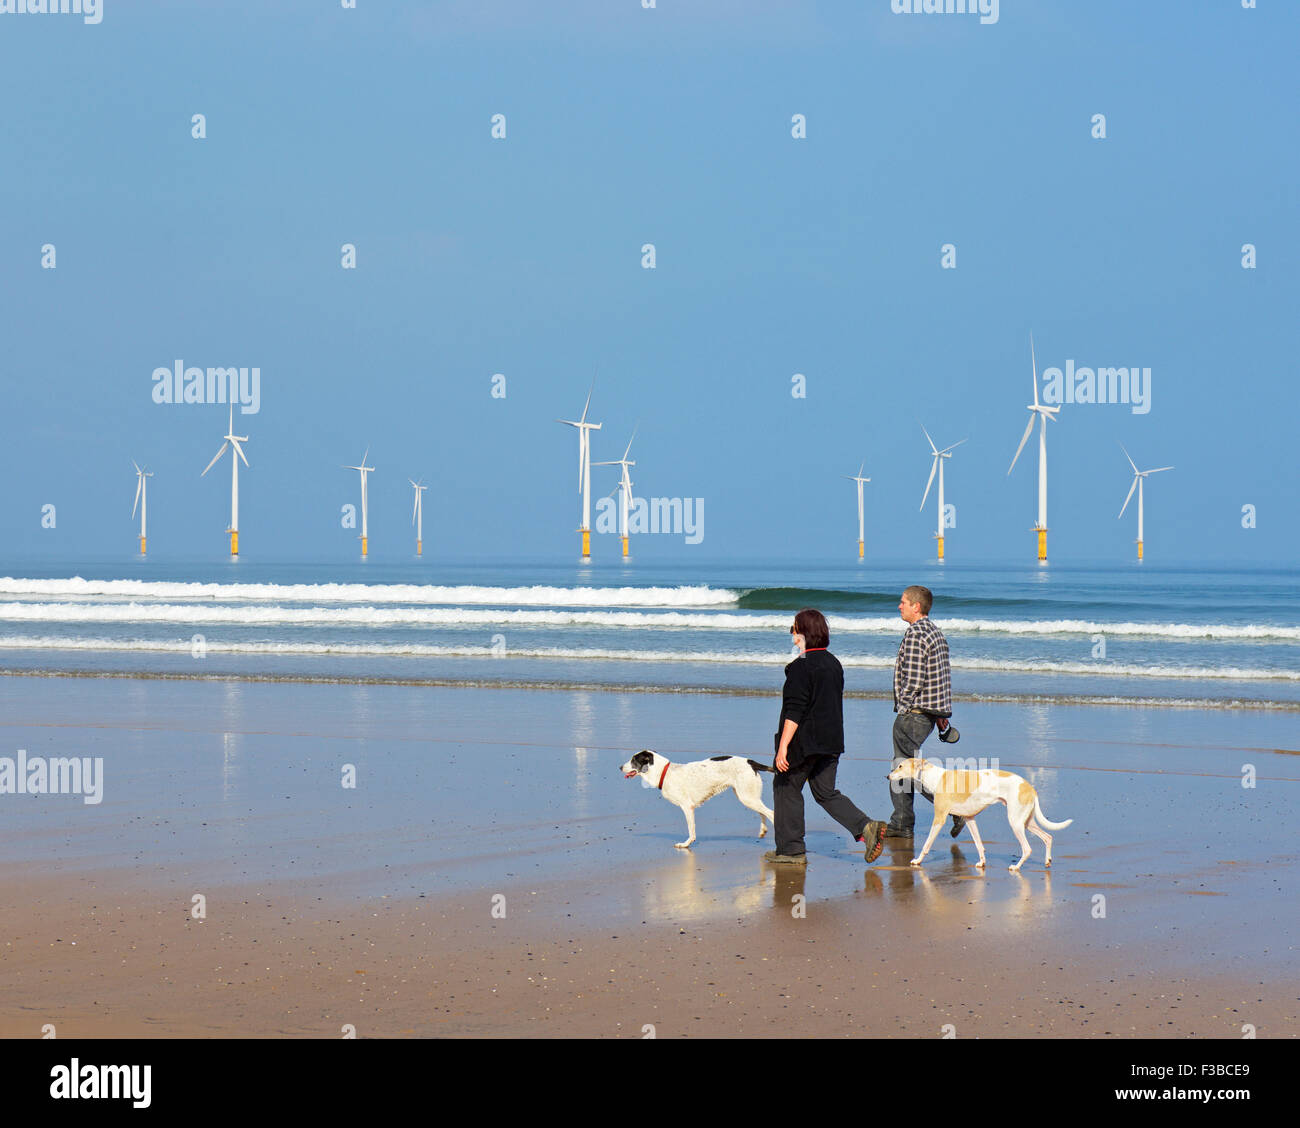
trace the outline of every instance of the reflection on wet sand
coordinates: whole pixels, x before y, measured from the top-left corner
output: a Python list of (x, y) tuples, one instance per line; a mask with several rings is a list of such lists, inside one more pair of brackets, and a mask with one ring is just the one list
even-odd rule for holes
[[(1039, 919), (1052, 903), (1051, 871), (1011, 872), (990, 862), (989, 873), (975, 866), (976, 857), (954, 842), (945, 853), (932, 852), (924, 866), (912, 867), (913, 843), (890, 841), (878, 862), (868, 866), (859, 858), (812, 855), (808, 866), (770, 864), (757, 858), (736, 867), (720, 865), (717, 856), (703, 857), (683, 850), (641, 886), (637, 910), (646, 918), (708, 919), (743, 916), (773, 910), (787, 914), (800, 907), (800, 897), (810, 904), (853, 896), (913, 907), (940, 921), (958, 914), (968, 914), (971, 905), (998, 903), (1003, 920), (1020, 924)], [(857, 893), (845, 880), (855, 865), (862, 869)]]

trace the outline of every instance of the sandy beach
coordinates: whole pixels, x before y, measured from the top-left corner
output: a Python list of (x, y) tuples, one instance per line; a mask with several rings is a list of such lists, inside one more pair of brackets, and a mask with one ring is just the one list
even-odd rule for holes
[[(870, 867), (810, 801), (807, 873), (765, 866), (754, 816), (725, 794), (698, 811), (699, 842), (681, 852), (682, 813), (616, 770), (630, 751), (650, 746), (677, 760), (769, 750), (776, 700), (708, 696), (9, 676), (0, 681), (5, 755), (103, 757), (102, 802), (71, 795), (0, 795), (0, 848), (9, 923), (0, 970), (0, 1036), (32, 1037), (51, 1022), (60, 1036), (337, 1036), (347, 1023), (361, 1036), (622, 1036), (1203, 1037), (1293, 1037), (1298, 1031), (1295, 855), (1291, 830), (1300, 772), (1287, 714), (1097, 706), (961, 705), (962, 753), (1027, 775), (1052, 819), (1075, 819), (1057, 838), (1050, 872), (1038, 848), (1020, 875), (1006, 872), (1018, 851), (1000, 808), (980, 818), (990, 866), (981, 874), (970, 839), (941, 838), (919, 872), (899, 845)], [(872, 815), (887, 810), (888, 703), (848, 701), (840, 787)]]

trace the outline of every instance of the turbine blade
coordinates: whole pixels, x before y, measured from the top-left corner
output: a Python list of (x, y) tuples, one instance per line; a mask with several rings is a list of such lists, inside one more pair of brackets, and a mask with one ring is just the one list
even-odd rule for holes
[(957, 446), (961, 445), (969, 439), (965, 438), (959, 441), (944, 449), (941, 453), (946, 453), (952, 450)]
[(1009, 476), (1020, 454), (1024, 448), (1032, 430), (1035, 420), (1035, 415), (1031, 413), (1028, 423), (1019, 445), (1007, 472)]
[(1040, 406), (1038, 396), (1036, 368), (1036, 359), (1032, 334), (1031, 331), (1031, 366), (1033, 386), (1033, 398), (1035, 407)]
[(134, 517), (139, 501), (143, 485), (143, 477), (139, 477), (131, 516)]
[(1131, 458), (1123, 444), (1119, 443), (1126, 458), (1129, 462), (1135, 474), (1140, 473), (1136, 465)]
[(625, 451), (623, 458), (626, 459), (630, 450), (631, 445), (635, 438), (639, 424), (634, 426), (634, 430)]
[(1140, 477), (1136, 475), (1134, 479), (1127, 496), (1124, 505), (1117, 517), (1122, 517), (1137, 485)]
[(932, 463), (932, 467), (923, 498), (922, 502), (919, 509), (924, 509), (925, 502), (928, 497), (928, 493), (935, 476), (939, 463), (939, 457), (937, 452)]
[(243, 453), (242, 448), (238, 441), (234, 441), (233, 446), (235, 451), (247, 467), (249, 465), (246, 457)]
[(211, 461), (201, 474), (201, 476), (206, 475), (207, 471), (220, 459), (229, 445), (229, 441), (225, 442)]
[(1167, 470), (1171, 470), (1175, 467), (1171, 466), (1168, 466), (1147, 471), (1145, 474), (1151, 474)]
[(933, 452), (937, 454), (938, 452), (933, 441), (922, 424), (922, 429)]

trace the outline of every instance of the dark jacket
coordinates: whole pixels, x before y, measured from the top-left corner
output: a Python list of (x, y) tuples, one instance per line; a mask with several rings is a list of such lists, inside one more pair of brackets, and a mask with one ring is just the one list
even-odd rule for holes
[(779, 748), (780, 734), (787, 718), (799, 726), (789, 746), (788, 759), (791, 765), (811, 756), (827, 755), (838, 756), (844, 752), (844, 738), (842, 704), (844, 676), (841, 664), (828, 650), (815, 650), (805, 653), (785, 667), (786, 678), (783, 690), (783, 702), (775, 747)]

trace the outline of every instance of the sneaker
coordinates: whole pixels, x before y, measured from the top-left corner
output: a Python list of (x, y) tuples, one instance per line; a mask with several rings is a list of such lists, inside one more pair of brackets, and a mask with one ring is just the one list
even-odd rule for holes
[(785, 855), (779, 854), (774, 851), (769, 851), (763, 854), (763, 860), (770, 863), (783, 864), (796, 864), (800, 865), (808, 863), (806, 854), (790, 855)]
[(965, 824), (965, 818), (961, 816), (952, 815), (953, 823), (950, 833), (953, 838), (957, 838), (960, 834)]
[(883, 821), (869, 820), (863, 829), (862, 836), (865, 849), (865, 860), (869, 863), (874, 862), (882, 853), (887, 830), (887, 826)]
[(886, 838), (912, 839), (914, 833), (912, 828), (900, 828), (889, 825), (886, 830)]

